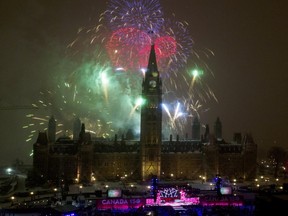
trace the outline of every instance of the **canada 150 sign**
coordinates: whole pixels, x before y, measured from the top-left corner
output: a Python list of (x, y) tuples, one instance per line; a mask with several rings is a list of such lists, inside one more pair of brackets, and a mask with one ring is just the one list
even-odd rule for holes
[(121, 198), (117, 199), (102, 199), (96, 200), (97, 207), (99, 208), (106, 209), (111, 208), (120, 209), (133, 208), (137, 208), (143, 205), (145, 205), (145, 199), (141, 198)]

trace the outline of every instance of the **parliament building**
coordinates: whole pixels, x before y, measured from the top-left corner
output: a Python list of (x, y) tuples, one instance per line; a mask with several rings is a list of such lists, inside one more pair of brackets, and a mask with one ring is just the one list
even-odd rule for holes
[(103, 181), (111, 181), (125, 179), (133, 181), (148, 181), (154, 176), (164, 180), (193, 180), (201, 178), (210, 179), (218, 175), (231, 179), (250, 180), (256, 178), (257, 162), (257, 146), (254, 142), (251, 134), (235, 133), (232, 142), (226, 142), (222, 137), (222, 124), (219, 118), (215, 119), (214, 130), (211, 134), (207, 124), (205, 131), (201, 134), (201, 124), (198, 118), (194, 117), (191, 127), (192, 137), (182, 138), (178, 136), (174, 137), (170, 135), (169, 139), (164, 140), (162, 134), (162, 82), (157, 66), (155, 50), (152, 44), (146, 73), (142, 83), (142, 97), (146, 102), (141, 108), (140, 138), (135, 139), (128, 132), (119, 136), (115, 135), (114, 139), (94, 138), (89, 132), (85, 131), (85, 125), (78, 119), (74, 119), (73, 138), (65, 137), (56, 137), (56, 121), (52, 115), (49, 121), (47, 131), (39, 132), (37, 140), (33, 146), (33, 170), (47, 180), (56, 181), (63, 179), (70, 181), (84, 182)]

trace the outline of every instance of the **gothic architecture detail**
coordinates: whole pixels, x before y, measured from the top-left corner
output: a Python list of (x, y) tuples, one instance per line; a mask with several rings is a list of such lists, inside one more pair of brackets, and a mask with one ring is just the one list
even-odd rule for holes
[(193, 121), (192, 126), (192, 140), (200, 140), (200, 134), (201, 136), (200, 130), (201, 132), (200, 123), (198, 117), (196, 116)]
[(48, 138), (49, 142), (55, 142), (56, 134), (56, 121), (53, 115), (49, 120), (48, 127)]
[(111, 180), (119, 180), (123, 177), (133, 180), (148, 180), (151, 174), (158, 174), (160, 179), (181, 179), (194, 180), (199, 178), (199, 176), (206, 176), (207, 179), (212, 178), (217, 174), (230, 178), (250, 180), (256, 178), (257, 158), (257, 144), (255, 144), (251, 134), (245, 134), (235, 133), (234, 138), (231, 142), (227, 142), (223, 139), (216, 139), (213, 133), (205, 136), (205, 129), (201, 139), (182, 138), (177, 135), (174, 139), (171, 135), (169, 140), (163, 140), (159, 146), (160, 150), (159, 161), (153, 162), (159, 166), (160, 171), (154, 171), (143, 173), (148, 165), (141, 169), (141, 165), (149, 164), (149, 157), (143, 161), (143, 151), (148, 149), (152, 151), (155, 147), (146, 146), (138, 140), (127, 139), (127, 136), (123, 136), (119, 139), (116, 134), (114, 140), (108, 140), (93, 138), (88, 132), (84, 132), (85, 128), (83, 124), (78, 141), (68, 137), (58, 137), (55, 142), (50, 142), (46, 132), (39, 132), (38, 138), (34, 146), (33, 165), (35, 170), (42, 176), (48, 179), (57, 182), (60, 178), (64, 178), (71, 180), (77, 179), (81, 182), (89, 182), (93, 179), (104, 181)]
[(214, 125), (214, 130), (216, 139), (217, 139), (221, 140), (222, 138), (222, 124), (219, 118), (220, 117), (218, 117)]
[(76, 179), (81, 182), (117, 180), (124, 178), (136, 181), (147, 181), (153, 176), (163, 179), (179, 179), (194, 180), (204, 175), (207, 180), (219, 175), (229, 178), (240, 178), (247, 180), (255, 178), (257, 161), (257, 144), (255, 144), (251, 134), (235, 133), (232, 142), (226, 142), (222, 136), (222, 124), (219, 118), (216, 119), (213, 133), (209, 129), (208, 123), (202, 129), (199, 118), (195, 117), (192, 121), (191, 130), (192, 134), (191, 138), (186, 134), (184, 138), (178, 135), (174, 140), (171, 134), (169, 140), (162, 140), (162, 81), (158, 70), (154, 45), (152, 44), (147, 69), (142, 84), (142, 96), (144, 103), (141, 107), (141, 123), (140, 140), (135, 138), (129, 129), (126, 134), (116, 134), (113, 139), (107, 139), (94, 137), (85, 130), (85, 126), (77, 117), (74, 121), (73, 137), (61, 136), (56, 138), (56, 119), (52, 116), (48, 124), (48, 132), (39, 132), (37, 140), (33, 147), (33, 167), (35, 172), (46, 179), (56, 182), (63, 178), (70, 182)]

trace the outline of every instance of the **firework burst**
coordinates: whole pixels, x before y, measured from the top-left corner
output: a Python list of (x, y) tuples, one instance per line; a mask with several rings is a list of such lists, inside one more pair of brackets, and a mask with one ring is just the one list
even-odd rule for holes
[[(53, 115), (57, 121), (59, 129), (58, 133), (72, 134), (72, 126), (68, 128), (74, 118), (79, 117), (87, 129), (97, 136), (106, 137), (113, 137), (121, 131), (126, 131), (133, 127), (136, 135), (140, 130), (139, 105), (137, 101), (141, 93), (141, 84), (143, 76), (143, 68), (146, 68), (151, 44), (155, 44), (158, 68), (162, 76), (163, 90), (163, 96), (165, 115), (163, 119), (169, 133), (182, 134), (187, 131), (188, 118), (200, 115), (208, 110), (204, 105), (210, 99), (218, 100), (211, 89), (205, 81), (207, 76), (213, 74), (205, 62), (213, 53), (208, 50), (203, 51), (196, 48), (188, 29), (188, 23), (178, 21), (175, 16), (165, 17), (159, 2), (155, 0), (130, 1), (126, 0), (111, 0), (106, 11), (99, 16), (99, 21), (95, 26), (79, 28), (76, 39), (69, 44), (67, 49), (73, 63), (73, 69), (68, 73), (57, 73), (56, 89), (42, 92), (38, 101), (34, 105), (40, 108), (37, 113), (27, 115), (29, 122), (24, 128), (31, 131), (28, 141), (34, 133), (40, 129), (47, 130), (47, 121)], [(197, 77), (190, 72), (191, 65), (203, 71), (202, 75)]]
[(139, 1), (133, 0), (111, 0), (108, 5), (108, 9), (105, 12), (105, 17), (107, 21), (107, 25), (114, 31), (124, 27), (135, 28), (145, 32), (154, 31), (160, 28), (164, 21), (163, 15), (162, 8), (158, 0), (143, 0)]
[[(77, 117), (85, 124), (85, 128), (97, 137), (112, 137), (120, 131), (124, 132), (134, 125), (139, 125), (140, 118), (138, 109), (135, 108), (136, 102), (139, 95), (141, 83), (141, 77), (132, 74), (128, 75), (127, 73), (115, 70), (108, 65), (104, 65), (91, 62), (86, 62), (72, 74), (69, 77), (64, 83), (57, 84), (56, 90), (45, 90), (41, 92), (38, 101), (32, 105), (39, 108), (37, 113), (31, 114), (27, 114), (28, 122), (23, 128), (31, 132), (28, 136), (27, 141), (31, 140), (37, 130), (47, 130), (47, 123), (50, 117), (54, 116), (57, 122), (57, 135), (73, 136), (73, 122)], [(139, 127), (133, 127), (135, 134), (139, 133)]]
[(113, 63), (115, 67), (120, 67), (133, 71), (133, 70), (138, 71), (142, 68), (146, 66), (149, 52), (147, 50), (147, 46), (150, 46), (151, 42), (150, 36), (146, 33), (138, 29), (132, 28), (121, 28), (114, 32), (113, 32), (110, 38), (107, 43), (106, 47), (109, 54), (110, 58)]

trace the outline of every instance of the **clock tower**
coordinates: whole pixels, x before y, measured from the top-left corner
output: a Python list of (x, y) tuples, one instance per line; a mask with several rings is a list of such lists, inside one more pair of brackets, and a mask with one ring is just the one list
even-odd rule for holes
[(161, 159), (162, 130), (162, 84), (157, 66), (155, 48), (152, 44), (149, 58), (147, 70), (144, 77), (142, 85), (142, 97), (144, 102), (141, 108), (141, 128), (140, 143), (141, 165), (141, 173), (143, 181), (150, 179), (154, 176), (160, 177)]

